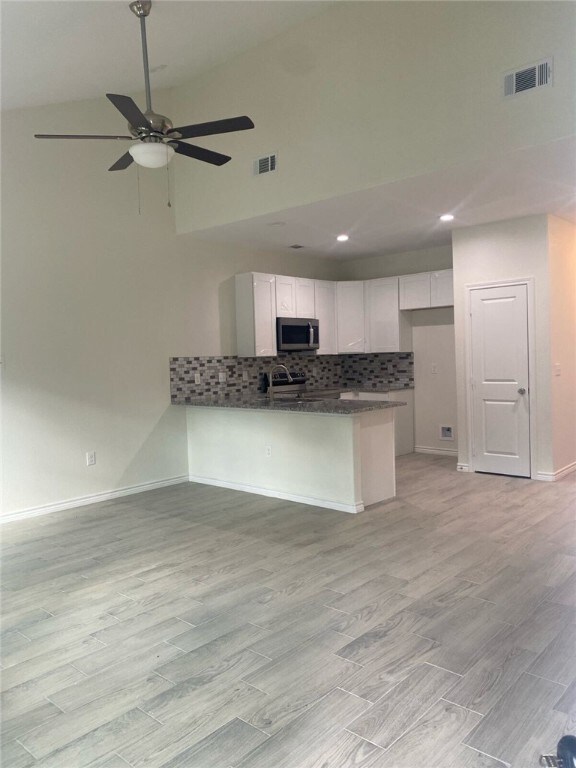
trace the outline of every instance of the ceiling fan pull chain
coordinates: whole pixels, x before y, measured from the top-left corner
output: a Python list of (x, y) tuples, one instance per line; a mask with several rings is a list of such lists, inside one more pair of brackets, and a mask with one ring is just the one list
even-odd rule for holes
[(166, 166), (167, 174), (167, 195), (168, 199), (167, 206), (169, 208), (171, 208), (170, 190), (170, 166), (168, 165)]
[(138, 164), (136, 164), (137, 176), (137, 184), (138, 206), (138, 211), (139, 217), (141, 214), (141, 202), (140, 183), (139, 168)]

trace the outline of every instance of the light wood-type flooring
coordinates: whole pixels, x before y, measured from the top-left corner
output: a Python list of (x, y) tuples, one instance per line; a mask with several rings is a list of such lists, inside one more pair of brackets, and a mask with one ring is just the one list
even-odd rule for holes
[(202, 485), (185, 484), (3, 526), (2, 635), (2, 765), (6, 768), (127, 768), (491, 768), (536, 766), (540, 752), (553, 751), (560, 735), (575, 730), (576, 710), (576, 474), (552, 484), (507, 477), (456, 473), (454, 460), (413, 454), (398, 460), (398, 497), (356, 516)]

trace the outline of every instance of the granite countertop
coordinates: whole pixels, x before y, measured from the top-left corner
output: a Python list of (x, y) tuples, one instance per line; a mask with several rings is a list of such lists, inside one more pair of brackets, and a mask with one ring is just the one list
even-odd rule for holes
[(278, 395), (271, 401), (266, 394), (259, 393), (255, 394), (211, 396), (193, 398), (183, 405), (191, 407), (231, 408), (240, 409), (276, 411), (331, 415), (352, 415), (358, 413), (402, 406), (407, 404), (402, 402), (392, 402), (384, 400), (360, 400), (338, 399), (339, 392), (352, 393), (360, 392), (379, 393), (385, 393), (390, 391), (391, 387), (381, 388), (360, 388), (324, 389), (308, 390), (303, 399), (296, 399)]

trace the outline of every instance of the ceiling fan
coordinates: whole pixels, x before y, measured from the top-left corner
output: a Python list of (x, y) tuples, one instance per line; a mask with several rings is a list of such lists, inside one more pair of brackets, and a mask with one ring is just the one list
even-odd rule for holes
[(142, 112), (130, 97), (116, 94), (105, 94), (128, 122), (128, 128), (131, 135), (87, 135), (35, 134), (35, 138), (50, 139), (92, 139), (137, 141), (107, 170), (112, 171), (123, 170), (134, 162), (145, 167), (162, 167), (167, 165), (175, 153), (183, 155), (218, 166), (227, 163), (232, 157), (184, 142), (185, 139), (250, 129), (255, 127), (250, 117), (242, 116), (174, 128), (172, 122), (166, 117), (152, 111), (146, 33), (146, 18), (151, 11), (152, 0), (135, 0), (129, 4), (131, 11), (140, 19), (146, 98), (146, 112)]

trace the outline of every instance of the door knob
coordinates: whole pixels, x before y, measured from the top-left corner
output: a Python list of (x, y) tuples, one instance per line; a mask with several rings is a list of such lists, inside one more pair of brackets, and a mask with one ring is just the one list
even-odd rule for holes
[(517, 390), (518, 392), (518, 394), (523, 395), (526, 393), (526, 389), (522, 387), (521, 387)]

